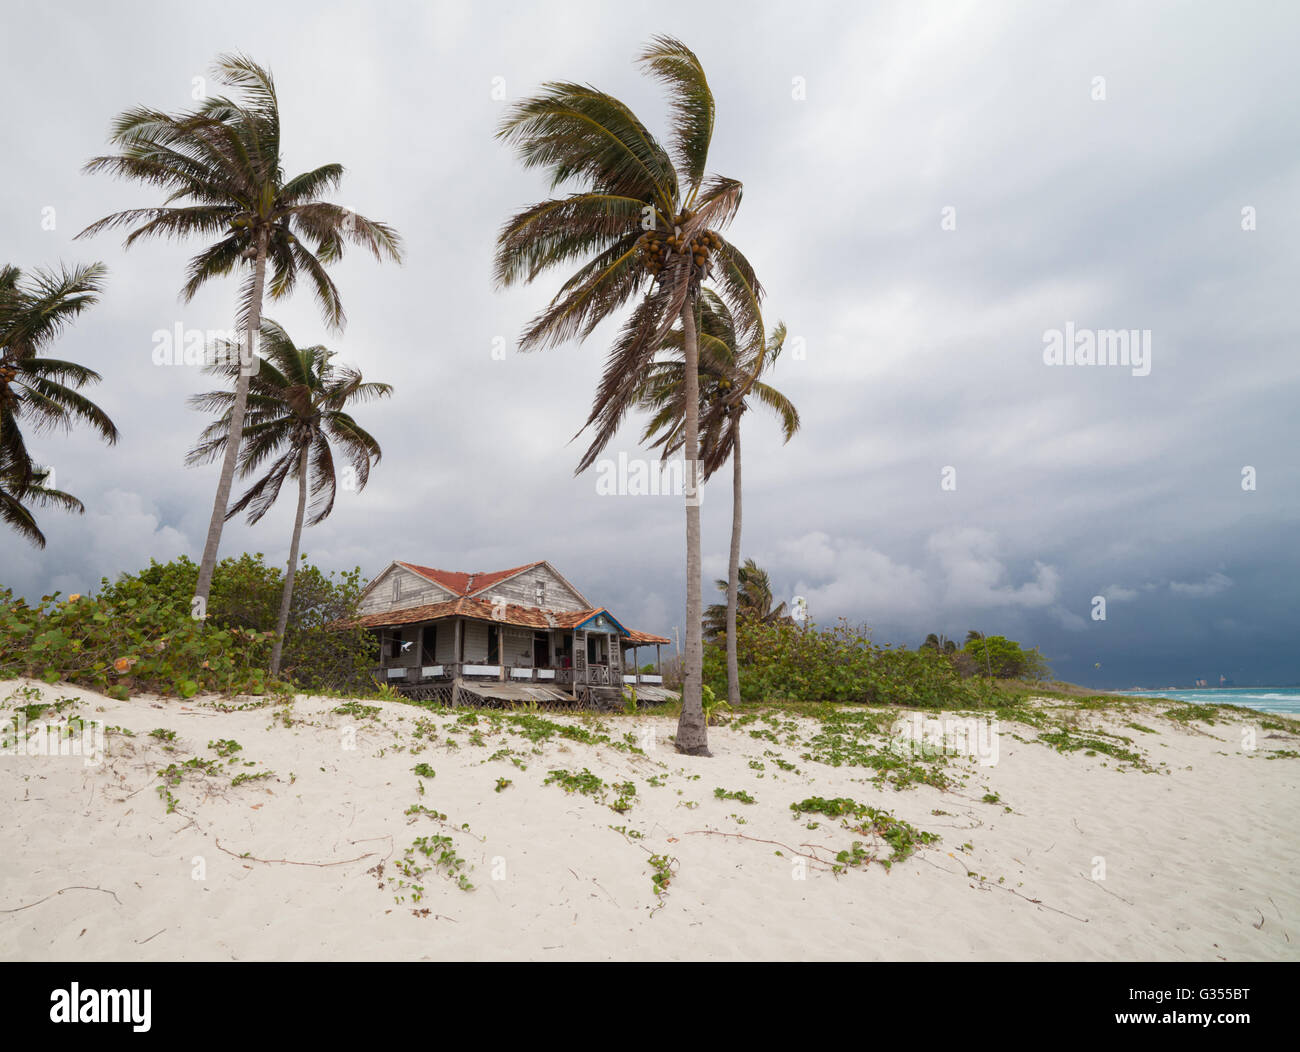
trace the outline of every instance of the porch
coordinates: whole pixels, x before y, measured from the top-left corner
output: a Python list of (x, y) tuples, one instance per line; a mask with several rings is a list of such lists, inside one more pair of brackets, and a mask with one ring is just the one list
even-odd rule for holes
[[(381, 664), (372, 671), (375, 679), (417, 699), (458, 703), (458, 699), (532, 700), (610, 708), (622, 704), (624, 688), (636, 690), (647, 702), (675, 696), (663, 691), (660, 658), (664, 638), (629, 632), (603, 609), (574, 616), (572, 627), (549, 624), (544, 628), (519, 623), (523, 618), (516, 613), (510, 622), (467, 617), (448, 617), (375, 627), (380, 643)], [(635, 660), (639, 650), (649, 645), (656, 649), (655, 673), (643, 673)]]
[(588, 665), (585, 669), (454, 663), (442, 663), (437, 665), (381, 666), (374, 669), (373, 674), (378, 681), (395, 685), (428, 683), (461, 679), (473, 681), (526, 682), (569, 689), (576, 685), (613, 686), (662, 686), (663, 678), (659, 673), (624, 672), (620, 674), (606, 665)]

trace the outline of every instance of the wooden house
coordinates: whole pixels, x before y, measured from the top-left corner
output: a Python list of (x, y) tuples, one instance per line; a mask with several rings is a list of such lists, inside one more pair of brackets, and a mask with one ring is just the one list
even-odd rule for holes
[[(607, 708), (622, 706), (624, 687), (635, 687), (639, 700), (660, 701), (677, 696), (663, 690), (659, 660), (667, 638), (628, 629), (612, 612), (591, 602), (545, 560), (506, 570), (470, 573), (441, 570), (404, 562), (393, 562), (367, 585), (360, 598), (359, 615), (348, 624), (373, 630), (379, 638), (381, 661), (375, 677), (416, 699), (496, 705), (522, 701)], [(656, 651), (656, 675), (641, 674), (636, 663), (637, 653), (648, 646)]]

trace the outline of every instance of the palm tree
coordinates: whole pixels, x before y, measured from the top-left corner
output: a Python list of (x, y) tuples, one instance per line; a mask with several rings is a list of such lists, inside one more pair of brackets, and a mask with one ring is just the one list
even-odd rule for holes
[(540, 94), (513, 105), (496, 133), (516, 148), (524, 167), (547, 169), (553, 190), (576, 182), (582, 189), (531, 206), (510, 219), (499, 234), (495, 268), (497, 287), (530, 282), (552, 267), (580, 264), (546, 308), (531, 321), (519, 341), (520, 350), (533, 350), (583, 338), (639, 295), (611, 351), (586, 424), (596, 435), (576, 470), (587, 469), (611, 439), (631, 406), (652, 357), (679, 318), (683, 329), (686, 383), (683, 447), (686, 469), (687, 615), (683, 704), (675, 741), (680, 752), (708, 756), (707, 730), (702, 707), (701, 573), (698, 486), (699, 426), (697, 308), (702, 280), (713, 279), (737, 320), (741, 344), (762, 340), (761, 289), (747, 259), (718, 232), (735, 216), (743, 188), (737, 180), (705, 175), (715, 116), (714, 100), (698, 58), (679, 40), (657, 35), (638, 58), (643, 70), (667, 86), (670, 106), (670, 135), (665, 148), (623, 102), (588, 85), (549, 81)]
[(942, 634), (929, 633), (924, 641), (918, 649), (932, 649), (944, 654), (954, 654), (958, 649), (955, 642)]
[(96, 263), (56, 272), (38, 269), (25, 281), (19, 268), (9, 265), (0, 266), (0, 518), (41, 548), (46, 542), (27, 504), (51, 505), (82, 513), (85, 506), (76, 498), (51, 486), (51, 471), (34, 463), (22, 431), (26, 423), (36, 432), (54, 429), (70, 430), (75, 422), (87, 423), (110, 444), (117, 442), (118, 430), (105, 412), (79, 392), (81, 387), (99, 382), (101, 375), (77, 363), (44, 357), (42, 352), (76, 316), (97, 301), (107, 269)]
[[(742, 505), (740, 421), (749, 406), (745, 396), (750, 393), (781, 418), (784, 441), (788, 442), (801, 426), (797, 410), (785, 395), (757, 378), (778, 359), (787, 333), (784, 324), (779, 322), (762, 348), (737, 348), (735, 322), (725, 304), (712, 290), (703, 289), (700, 296), (699, 355), (699, 395), (704, 424), (701, 446), (704, 482), (730, 457), (733, 471), (733, 505), (727, 593), (726, 640), (729, 704), (740, 704), (736, 617), (741, 545)], [(641, 390), (639, 404), (654, 414), (642, 438), (661, 448), (666, 456), (681, 447), (684, 412), (683, 330), (675, 328), (663, 345), (675, 353), (673, 358), (653, 363)]]
[[(270, 668), (271, 676), (278, 676), (294, 585), (301, 533), (310, 493), (312, 514), (306, 525), (315, 526), (332, 512), (337, 486), (333, 441), (352, 468), (358, 491), (367, 484), (371, 462), (381, 459), (380, 444), (345, 411), (349, 404), (388, 396), (393, 391), (389, 384), (364, 382), (360, 371), (333, 363), (334, 353), (320, 345), (298, 348), (279, 324), (266, 318), (261, 325), (259, 363), (250, 382), (239, 457), (240, 478), (255, 476), (270, 457), (270, 465), (229, 510), (227, 519), (247, 509), (249, 524), (257, 523), (273, 506), (286, 479), (298, 480), (298, 501)], [(187, 458), (187, 464), (208, 463), (229, 448), (229, 424), (236, 395), (229, 391), (216, 391), (191, 397), (191, 406), (223, 415), (207, 427)], [(210, 370), (234, 379), (241, 366), (228, 358)]]
[[(986, 639), (985, 634), (978, 630), (970, 629), (967, 634), (964, 649), (970, 651), (972, 643), (982, 641)], [(986, 669), (990, 677), (992, 676), (991, 667), (991, 661), (989, 656), (987, 642), (982, 648), (986, 661)]]
[(44, 468), (35, 469), (26, 485), (20, 488), (15, 485), (9, 472), (9, 465), (0, 452), (0, 518), (38, 547), (45, 548), (46, 540), (27, 504), (62, 507), (66, 510), (83, 513), (85, 509), (81, 501), (70, 494), (47, 486), (50, 471)]
[(206, 281), (242, 269), (241, 307), (236, 327), (246, 345), (238, 348), (245, 367), (236, 377), (229, 432), (196, 587), (200, 609), (206, 606), (237, 459), (269, 265), (271, 298), (278, 299), (291, 294), (301, 274), (310, 282), (327, 324), (337, 332), (346, 322), (339, 292), (324, 268), (341, 257), (348, 241), (370, 250), (376, 258), (400, 261), (400, 239), (392, 228), (320, 199), (319, 194), (338, 188), (344, 169), (330, 163), (286, 180), (282, 168), (278, 103), (271, 73), (243, 55), (220, 56), (213, 72), (216, 81), (243, 93), (239, 102), (221, 96), (209, 97), (194, 111), (172, 115), (140, 107), (119, 114), (109, 139), (121, 152), (88, 161), (86, 172), (104, 171), (169, 191), (161, 205), (117, 212), (89, 226), (78, 238), (116, 227), (133, 227), (124, 244), (129, 247), (139, 238), (198, 236), (217, 239), (190, 261), (181, 301), (189, 302)]
[[(738, 572), (737, 599), (734, 609), (737, 620), (762, 624), (793, 623), (793, 619), (786, 613), (786, 603), (775, 603), (768, 574), (751, 559), (747, 559)], [(711, 604), (706, 615), (706, 635), (713, 639), (727, 632), (730, 619), (729, 615), (733, 608), (729, 602), (725, 604)], [(715, 584), (719, 591), (730, 594), (730, 580), (717, 579)]]

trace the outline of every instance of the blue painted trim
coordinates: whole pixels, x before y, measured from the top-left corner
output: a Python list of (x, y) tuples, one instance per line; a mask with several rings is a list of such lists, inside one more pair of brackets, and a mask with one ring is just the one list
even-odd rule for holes
[(593, 623), (596, 619), (602, 616), (608, 618), (617, 628), (620, 635), (625, 636), (630, 635), (629, 631), (611, 614), (607, 610), (602, 609), (580, 624), (574, 626), (573, 631), (578, 631)]

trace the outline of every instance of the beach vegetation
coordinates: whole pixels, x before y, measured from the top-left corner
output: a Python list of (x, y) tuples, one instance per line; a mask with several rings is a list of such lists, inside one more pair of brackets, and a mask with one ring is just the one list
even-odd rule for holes
[(1111, 740), (1101, 737), (1103, 732), (1093, 731), (1090, 736), (1075, 736), (1063, 728), (1059, 730), (1044, 732), (1039, 735), (1039, 740), (1054, 747), (1062, 753), (1081, 750), (1085, 750), (1088, 754), (1103, 753), (1145, 770), (1150, 770), (1150, 766), (1141, 754), (1125, 747), (1124, 744), (1133, 744), (1131, 739), (1115, 736), (1116, 740)]
[(650, 855), (649, 862), (652, 869), (652, 886), (657, 896), (662, 896), (669, 886), (674, 875), (673, 867), (677, 860), (662, 854), (655, 853)]
[[(963, 677), (942, 652), (929, 649), (915, 650), (876, 644), (863, 626), (853, 626), (843, 619), (828, 628), (809, 623), (741, 621), (737, 628), (740, 692), (743, 703), (773, 702), (842, 703), (904, 706), (912, 708), (986, 708), (1005, 698), (995, 684), (983, 677)], [(705, 655), (705, 685), (720, 694), (726, 691), (726, 655), (721, 647), (709, 646)]]
[(705, 683), (702, 687), (702, 704), (707, 726), (717, 722), (722, 714), (732, 712), (732, 706), (725, 700), (719, 698), (711, 685)]
[(368, 705), (356, 700), (350, 700), (336, 707), (332, 711), (336, 714), (350, 716), (356, 719), (365, 719), (376, 720), (381, 710), (379, 706)]
[[(290, 684), (304, 694), (334, 692), (351, 697), (368, 697), (376, 692), (371, 670), (379, 663), (378, 639), (366, 629), (338, 627), (355, 615), (364, 583), (359, 566), (342, 572), (325, 572), (303, 559), (297, 565), (283, 641), (281, 675), (274, 677), (264, 671), (263, 678), (268, 684)], [(258, 646), (249, 656), (269, 668), (285, 586), (285, 569), (267, 565), (262, 553), (244, 553), (218, 562), (206, 609), (208, 626), (254, 633)], [(149, 568), (102, 583), (97, 598), (114, 603), (137, 591), (189, 614), (200, 568), (184, 555), (164, 564), (151, 560)]]
[(604, 794), (604, 781), (584, 767), (580, 774), (563, 769), (551, 769), (543, 784), (557, 784), (568, 793), (576, 792), (596, 798), (602, 798)]
[(1032, 682), (1040, 682), (1048, 680), (1051, 674), (1050, 666), (1037, 648), (1025, 649), (1017, 642), (1002, 636), (987, 636), (977, 633), (970, 635), (961, 651), (973, 659), (979, 674), (995, 679), (1018, 680)]
[[(464, 871), (467, 862), (458, 855), (450, 836), (434, 834), (418, 837), (394, 865), (403, 878), (388, 881), (400, 889), (408, 889), (413, 903), (421, 901), (425, 888), (417, 882), (427, 873), (434, 871), (439, 872), (452, 881), (462, 890), (471, 891), (474, 887)], [(398, 893), (396, 902), (404, 902), (404, 896)]]
[(76, 601), (60, 602), (57, 592), (30, 605), (7, 589), (0, 590), (0, 675), (33, 677), (51, 683), (62, 681), (84, 685), (121, 701), (142, 690), (189, 698), (201, 691), (263, 694), (268, 683), (261, 659), (267, 641), (262, 634), (235, 627), (206, 626), (190, 617), (187, 599), (184, 607), (152, 593), (146, 586), (137, 582), (122, 585), (109, 597), (80, 596)]

